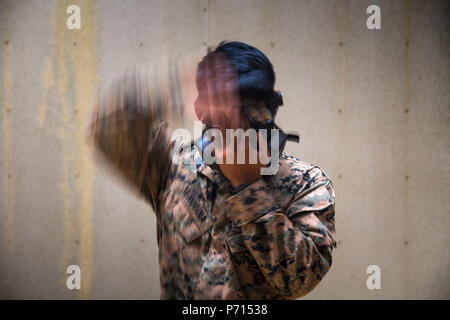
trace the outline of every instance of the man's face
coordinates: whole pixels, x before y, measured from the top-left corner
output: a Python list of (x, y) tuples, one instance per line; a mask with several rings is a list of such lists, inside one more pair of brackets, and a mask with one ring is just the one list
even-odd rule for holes
[[(259, 145), (262, 141), (257, 131), (250, 132), (253, 130), (250, 125), (249, 112), (256, 121), (261, 122), (271, 119), (271, 113), (265, 106), (264, 101), (257, 101), (246, 99), (239, 99), (229, 97), (220, 101), (228, 101), (228, 104), (224, 103), (214, 104), (202, 107), (198, 106), (195, 107), (202, 108), (203, 112), (197, 112), (198, 118), (210, 128), (219, 129), (221, 134), (221, 142), (216, 142), (215, 150), (218, 155), (217, 147), (222, 146), (220, 153), (224, 156), (223, 161), (230, 156), (234, 159), (233, 164), (241, 163), (237, 161), (238, 154), (245, 155), (245, 163), (256, 163), (250, 161), (251, 157), (249, 152), (258, 152), (255, 147), (251, 148), (250, 145)], [(231, 129), (235, 131), (227, 133), (227, 129)], [(265, 146), (265, 150), (267, 150), (267, 142), (264, 142)], [(257, 139), (251, 143), (249, 139)], [(256, 156), (253, 156), (255, 160), (256, 162)], [(228, 141), (230, 137), (232, 140)]]
[(195, 107), (198, 119), (204, 123), (209, 127), (213, 127), (218, 128), (222, 131), (229, 129), (241, 129), (246, 130), (250, 128), (249, 115), (257, 122), (262, 123), (272, 120), (272, 115), (269, 109), (265, 105), (264, 101), (257, 101), (244, 98), (242, 99), (231, 93), (228, 93), (226, 97), (223, 96), (217, 99), (212, 99), (207, 102), (205, 101), (197, 103)]
[[(227, 59), (218, 55), (210, 69), (203, 73), (208, 77), (205, 79), (206, 86), (201, 89), (196, 100), (195, 109), (197, 116), (207, 127), (219, 129), (221, 133), (223, 154), (226, 155), (234, 151), (234, 158), (238, 153), (246, 155), (246, 159), (249, 152), (249, 138), (240, 139), (231, 137), (227, 132), (227, 129), (237, 130), (241, 128), (240, 132), (250, 132), (251, 126), (250, 127), (249, 113), (258, 122), (262, 119), (271, 118), (270, 113), (262, 101), (250, 100), (240, 96), (238, 81), (239, 79), (237, 74)], [(259, 140), (258, 133), (254, 133), (255, 140)], [(227, 141), (227, 137), (233, 140)], [(257, 142), (251, 144), (254, 145), (259, 143)], [(216, 152), (218, 146), (215, 146)]]
[(209, 127), (219, 128), (224, 134), (226, 129), (236, 129), (240, 128), (244, 129), (247, 127), (244, 115), (242, 114), (241, 109), (243, 102), (236, 93), (230, 91), (218, 94), (211, 98), (199, 97), (195, 106), (195, 110), (198, 118)]

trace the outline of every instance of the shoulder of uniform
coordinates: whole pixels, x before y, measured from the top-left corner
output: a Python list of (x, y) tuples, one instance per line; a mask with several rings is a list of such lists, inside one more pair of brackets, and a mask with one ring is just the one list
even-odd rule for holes
[(300, 177), (304, 175), (309, 170), (316, 166), (304, 161), (299, 158), (289, 154), (286, 152), (282, 152), (280, 159), (280, 163), (279, 170), (277, 174), (277, 178), (281, 179), (292, 176), (295, 177)]
[(299, 158), (284, 152), (283, 152), (280, 158), (280, 164), (279, 169), (273, 180), (277, 188), (285, 189), (291, 193), (295, 193), (304, 188), (306, 184), (311, 184), (320, 182), (326, 180), (330, 180), (327, 174), (318, 166), (302, 160)]

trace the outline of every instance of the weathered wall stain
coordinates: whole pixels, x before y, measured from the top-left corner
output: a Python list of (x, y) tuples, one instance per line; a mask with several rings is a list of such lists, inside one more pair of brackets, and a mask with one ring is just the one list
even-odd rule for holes
[[(55, 1), (54, 6), (55, 58), (58, 90), (61, 109), (59, 135), (61, 141), (62, 165), (61, 180), (60, 184), (63, 204), (64, 243), (62, 256), (61, 271), (63, 289), (67, 278), (66, 269), (69, 264), (78, 264), (83, 272), (82, 288), (79, 292), (79, 298), (88, 299), (91, 293), (93, 266), (93, 240), (94, 234), (92, 220), (92, 201), (93, 167), (92, 151), (85, 139), (85, 128), (95, 92), (97, 77), (97, 56), (96, 45), (97, 41), (96, 16), (96, 5), (94, 1), (76, 1), (82, 11), (82, 19), (81, 30), (68, 30), (65, 23), (68, 16), (66, 9), (69, 5), (74, 4), (74, 1)], [(43, 85), (46, 90), (50, 84), (49, 81), (45, 81)], [(40, 118), (42, 120), (44, 111), (40, 110)], [(52, 77), (45, 75), (46, 80)], [(44, 70), (47, 74), (51, 72)]]
[(53, 60), (52, 62), (53, 56), (47, 57), (43, 71), (42, 70), (41, 80), (43, 87), (42, 103), (39, 109), (37, 120), (40, 129), (43, 129), (45, 125), (47, 114), (47, 101), (50, 89), (55, 85), (55, 82), (53, 70)]
[(81, 291), (80, 298), (86, 299), (90, 297), (92, 287), (93, 267), (94, 256), (93, 252), (94, 230), (92, 219), (92, 197), (93, 191), (94, 167), (91, 146), (86, 143), (85, 136), (85, 129), (88, 118), (90, 114), (96, 87), (97, 77), (97, 25), (96, 2), (88, 0), (79, 1), (84, 13), (83, 26), (80, 33), (71, 33), (71, 42), (77, 42), (76, 47), (72, 47), (72, 58), (74, 70), (75, 110), (75, 127), (76, 155), (74, 168), (78, 178), (76, 183), (80, 197), (80, 204), (78, 220), (80, 237), (80, 241), (79, 256), (80, 266), (84, 272), (84, 290)]

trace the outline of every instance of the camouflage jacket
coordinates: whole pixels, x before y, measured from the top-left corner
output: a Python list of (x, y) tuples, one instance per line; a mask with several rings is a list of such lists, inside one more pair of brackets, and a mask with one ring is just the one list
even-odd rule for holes
[(103, 98), (103, 112), (96, 112), (90, 125), (90, 134), (97, 148), (138, 194), (145, 198), (154, 209), (157, 219), (157, 240), (159, 248), (161, 299), (294, 299), (305, 295), (317, 285), (330, 268), (332, 261), (332, 249), (336, 247), (334, 215), (335, 205), (335, 194), (330, 179), (320, 167), (306, 163), (295, 157), (282, 152), (278, 174), (257, 181), (239, 190), (235, 190), (227, 179), (216, 169), (208, 165), (202, 160), (200, 149), (196, 143), (185, 144), (189, 151), (178, 162), (173, 162), (170, 154), (176, 142), (171, 140), (165, 122), (157, 121), (143, 108), (130, 107), (134, 103), (122, 104)]

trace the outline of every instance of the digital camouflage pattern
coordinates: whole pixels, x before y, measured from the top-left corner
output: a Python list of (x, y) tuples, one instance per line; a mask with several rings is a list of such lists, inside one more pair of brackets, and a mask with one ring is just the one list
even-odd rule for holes
[[(306, 163), (284, 152), (281, 154), (279, 172), (275, 175), (262, 178), (250, 185), (236, 190), (216, 167), (207, 165), (201, 158), (201, 143), (171, 142), (163, 111), (170, 98), (160, 90), (149, 89), (149, 85), (134, 72), (114, 82), (106, 91), (100, 94), (89, 128), (89, 135), (100, 152), (139, 194), (150, 203), (156, 214), (162, 299), (293, 299), (301, 297), (309, 292), (320, 282), (332, 264), (332, 249), (336, 247), (335, 232), (335, 194), (330, 179), (320, 167)], [(178, 162), (172, 162), (171, 150), (180, 145), (189, 150)]]

